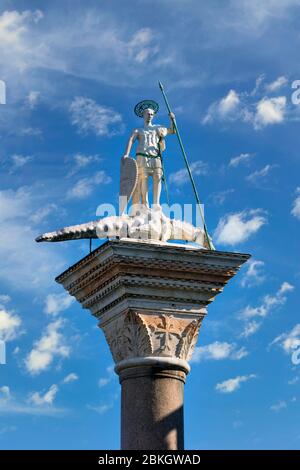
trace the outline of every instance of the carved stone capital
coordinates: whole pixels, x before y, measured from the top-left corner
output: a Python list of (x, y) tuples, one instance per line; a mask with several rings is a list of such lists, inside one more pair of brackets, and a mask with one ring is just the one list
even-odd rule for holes
[(128, 310), (102, 327), (113, 357), (116, 363), (133, 358), (150, 357), (159, 357), (183, 359), (187, 361), (191, 358), (197, 339), (201, 322), (201, 318), (189, 318), (176, 315), (165, 314), (154, 312), (144, 313), (132, 310)]
[(205, 250), (187, 246), (128, 240), (110, 240), (95, 250), (59, 276), (56, 280), (99, 320), (99, 326), (103, 330), (113, 357), (117, 365), (121, 363), (141, 364), (143, 357), (147, 363), (155, 364), (155, 357), (159, 363), (182, 365), (183, 369), (188, 370), (187, 361), (191, 358), (202, 320), (206, 314), (208, 306), (223, 289), (227, 282), (235, 275), (239, 268), (250, 256), (245, 254)]

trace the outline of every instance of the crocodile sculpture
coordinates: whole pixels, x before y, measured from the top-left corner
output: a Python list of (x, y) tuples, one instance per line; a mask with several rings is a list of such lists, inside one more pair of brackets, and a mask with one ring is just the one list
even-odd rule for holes
[(142, 209), (134, 215), (109, 216), (98, 220), (78, 225), (69, 226), (53, 232), (45, 233), (36, 238), (36, 242), (57, 242), (66, 240), (111, 238), (113, 237), (161, 241), (166, 242), (169, 240), (182, 240), (188, 242), (193, 242), (199, 245), (203, 248), (209, 249), (204, 231), (200, 228), (195, 227), (191, 224), (183, 221), (168, 218), (162, 211), (160, 207), (157, 209)]

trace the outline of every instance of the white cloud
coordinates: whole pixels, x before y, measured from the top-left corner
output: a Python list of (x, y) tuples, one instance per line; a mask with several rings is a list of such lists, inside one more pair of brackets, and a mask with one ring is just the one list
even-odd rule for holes
[(69, 308), (74, 301), (75, 299), (68, 294), (64, 293), (59, 293), (61, 294), (48, 294), (45, 300), (45, 306), (44, 311), (45, 313), (50, 315), (54, 315), (54, 316), (63, 311)]
[(31, 156), (27, 156), (15, 154), (16, 155), (12, 155), (11, 158), (13, 164), (10, 170), (10, 172), (13, 172), (17, 170), (22, 168), (32, 160), (32, 158)]
[(234, 343), (220, 342), (216, 341), (216, 342), (209, 344), (205, 346), (196, 347), (193, 355), (192, 362), (199, 362), (203, 360), (219, 360), (228, 359), (239, 360), (248, 355), (248, 353), (244, 347), (238, 349), (236, 344)]
[(75, 166), (79, 169), (86, 167), (88, 165), (93, 162), (98, 162), (99, 160), (99, 156), (97, 155), (89, 155), (79, 154), (75, 154), (74, 156)]
[(270, 83), (265, 85), (267, 92), (274, 92), (278, 90), (284, 86), (287, 85), (288, 81), (287, 77), (281, 76), (274, 81)]
[(276, 412), (278, 412), (282, 410), (282, 409), (286, 409), (287, 407), (287, 403), (284, 401), (282, 400), (277, 403), (271, 406), (270, 405), (270, 410)]
[[(151, 63), (152, 74), (174, 73), (175, 82), (188, 74), (192, 78), (185, 81), (200, 83), (203, 76), (211, 81), (217, 76), (219, 82), (222, 73), (224, 82), (228, 81), (228, 68), (219, 60), (219, 73), (216, 73), (216, 59), (200, 75), (195, 56), (202, 52), (203, 43), (195, 40), (196, 35), (205, 36), (205, 47), (210, 51), (210, 55), (219, 54), (221, 44), (225, 52), (234, 50), (237, 54), (250, 43), (253, 47), (253, 40), (260, 36), (266, 24), (278, 18), (278, 10), (284, 17), (287, 13), (287, 2), (283, 0), (284, 7), (279, 8), (278, 3), (273, 1), (263, 2), (254, 1), (251, 6), (242, 1), (233, 0), (226, 6), (221, 2), (216, 2), (213, 6), (195, 2), (191, 27), (182, 34), (183, 24), (173, 28), (163, 12), (166, 2), (162, 1), (162, 13), (156, 29), (145, 28), (139, 29), (140, 20), (138, 11), (133, 17), (128, 9), (118, 16), (117, 12), (89, 7), (72, 9), (62, 22), (57, 21), (56, 9), (47, 8), (47, 16), (39, 28), (34, 21), (34, 12), (20, 13), (14, 12), (15, 17), (10, 28), (13, 33), (21, 29), (15, 49), (6, 51), (6, 62), (12, 65), (17, 54), (16, 64), (22, 63), (28, 67), (35, 67), (41, 70), (49, 69), (68, 74), (73, 77), (83, 77), (121, 86), (139, 83), (148, 76), (146, 63)], [(180, 9), (176, 16), (180, 17), (182, 10), (181, 2), (174, 2), (172, 13), (176, 14), (176, 8)], [(188, 54), (192, 42), (196, 49), (193, 54)], [(163, 49), (160, 45), (168, 43), (168, 53)], [(234, 77), (236, 81), (240, 80), (240, 75), (235, 73)], [(259, 53), (264, 53), (267, 48), (262, 46)], [(84, 56), (84, 67), (81, 65)]]
[(0, 222), (2, 229), (0, 232), (0, 279), (1, 283), (11, 284), (16, 290), (36, 290), (43, 291), (48, 288), (54, 277), (65, 265), (64, 259), (59, 253), (58, 249), (54, 250), (46, 246), (41, 246), (35, 243), (35, 239), (38, 233), (37, 230), (32, 228), (30, 219), (36, 211), (35, 207), (40, 197), (35, 194), (28, 188), (21, 188), (15, 191), (13, 190), (6, 190), (0, 191)]
[[(5, 64), (11, 65), (12, 59), (13, 57), (13, 65), (22, 72), (29, 64), (34, 62), (35, 58), (38, 54), (38, 51), (32, 50), (32, 43), (29, 38), (30, 34), (29, 31), (33, 24), (37, 24), (43, 17), (41, 10), (31, 11), (28, 10), (20, 12), (16, 11), (4, 11), (0, 16), (0, 54)], [(38, 49), (37, 44), (35, 49)]]
[(11, 299), (9, 295), (3, 294), (1, 295), (0, 296), (0, 304), (3, 303), (5, 304), (11, 301)]
[(293, 385), (297, 383), (299, 380), (299, 376), (296, 376), (294, 377), (290, 380), (288, 382), (289, 385)]
[(64, 378), (62, 382), (63, 384), (67, 384), (78, 380), (79, 378), (77, 374), (75, 373), (71, 373), (69, 374)]
[(8, 221), (10, 221), (18, 217), (27, 216), (30, 209), (30, 191), (26, 188), (21, 188), (15, 191), (13, 190), (4, 190), (0, 191), (0, 223), (3, 224)]
[[(229, 35), (238, 32), (238, 42), (243, 35), (250, 36), (252, 40), (256, 35), (259, 39), (258, 47), (260, 47), (262, 34), (266, 30), (267, 26), (272, 26), (273, 21), (285, 20), (290, 12), (293, 14), (292, 6), (298, 6), (298, 0), (253, 0), (250, 2), (247, 0), (232, 0), (230, 3), (230, 16), (225, 14), (222, 22), (229, 28)], [(275, 34), (277, 35), (277, 30), (275, 30)]]
[(45, 290), (53, 281), (54, 276), (65, 266), (63, 258), (48, 248), (38, 250), (38, 246), (36, 247), (34, 241), (38, 233), (26, 225), (22, 225), (20, 220), (16, 219), (16, 221), (6, 226), (6, 230), (2, 230), (0, 234), (0, 256), (2, 260), (0, 267), (0, 279), (20, 290)]
[(284, 282), (279, 289), (274, 295), (266, 295), (263, 299), (262, 303), (256, 307), (252, 307), (248, 305), (240, 314), (240, 318), (246, 321), (242, 332), (240, 336), (246, 338), (254, 334), (260, 329), (262, 325), (262, 321), (253, 320), (253, 318), (258, 317), (262, 319), (267, 316), (270, 312), (279, 307), (285, 304), (287, 300), (285, 294), (292, 291), (295, 288), (287, 282)]
[(2, 44), (11, 45), (18, 44), (16, 45), (20, 46), (22, 41), (21, 36), (26, 31), (26, 27), (24, 24), (24, 20), (28, 19), (36, 23), (40, 21), (43, 17), (42, 11), (38, 10), (32, 12), (27, 10), (21, 13), (17, 11), (4, 11), (0, 17), (0, 36)]
[(49, 389), (49, 390), (42, 394), (38, 392), (34, 392), (30, 395), (28, 400), (29, 402), (39, 406), (46, 405), (52, 405), (54, 401), (59, 389), (57, 385), (53, 384)]
[(287, 101), (285, 96), (279, 96), (281, 97), (269, 98), (264, 98), (259, 101), (256, 107), (256, 113), (254, 119), (254, 125), (257, 130), (268, 125), (280, 123), (284, 121), (286, 109), (286, 105)]
[(97, 104), (94, 100), (83, 97), (76, 97), (72, 102), (70, 106), (71, 120), (72, 124), (76, 126), (81, 134), (93, 133), (99, 136), (110, 136), (123, 133), (124, 127), (121, 114), (112, 109), (102, 105)]
[(1, 393), (0, 398), (3, 399), (9, 399), (10, 397), (10, 388), (7, 386), (4, 386), (0, 387), (0, 395)]
[(296, 190), (297, 197), (295, 199), (293, 203), (293, 205), (292, 209), (291, 214), (297, 218), (300, 219), (300, 188), (299, 186)]
[(267, 223), (266, 218), (261, 209), (246, 211), (225, 215), (219, 222), (214, 235), (216, 239), (216, 243), (228, 245), (234, 245), (243, 242), (258, 231), (261, 227)]
[(264, 281), (265, 277), (262, 273), (262, 267), (263, 269), (265, 263), (263, 261), (252, 259), (250, 259), (247, 263), (246, 265), (247, 269), (243, 276), (241, 280), (241, 283), (242, 287), (251, 287), (260, 284)]
[(13, 313), (8, 311), (0, 306), (0, 339), (5, 342), (13, 340), (18, 337), (20, 333), (21, 319), (18, 315), (13, 314)]
[(72, 176), (88, 166), (92, 164), (95, 164), (101, 162), (101, 159), (99, 155), (87, 155), (80, 153), (78, 153), (73, 156), (71, 163), (71, 168), (67, 176), (69, 177)]
[(250, 96), (254, 96), (260, 91), (262, 83), (264, 82), (265, 78), (265, 74), (260, 74), (257, 78), (255, 82), (255, 86), (254, 89), (250, 92)]
[[(151, 61), (152, 69), (161, 70), (164, 61), (171, 62), (172, 51), (168, 55), (167, 60), (159, 56), (159, 46), (158, 33), (150, 28), (138, 28), (130, 21), (126, 22), (108, 9), (101, 9), (77, 6), (65, 17), (63, 22), (57, 21), (57, 12), (55, 7), (47, 9), (47, 18), (39, 24), (43, 17), (42, 11), (5, 11), (0, 17), (0, 54), (4, 69), (10, 73), (10, 77), (19, 88), (26, 83), (26, 93), (33, 92), (38, 89), (44, 91), (45, 80), (43, 76), (43, 70), (49, 70), (75, 77), (86, 78), (101, 81), (110, 85), (130, 85), (134, 79), (138, 84), (141, 74), (146, 74), (145, 62)], [(56, 83), (48, 83), (47, 91), (53, 93)], [(26, 70), (29, 76), (31, 69), (35, 69), (35, 76), (24, 77)], [(22, 85), (17, 83), (20, 79), (16, 72), (22, 72)], [(81, 66), (83, 57), (85, 65)]]
[(230, 90), (226, 97), (225, 97), (220, 101), (219, 106), (219, 111), (221, 115), (222, 116), (227, 115), (232, 112), (236, 109), (240, 102), (239, 96), (235, 90)]
[(28, 372), (33, 375), (38, 374), (48, 369), (52, 363), (55, 357), (60, 357), (64, 358), (69, 356), (70, 348), (65, 343), (64, 337), (59, 331), (63, 325), (63, 321), (59, 318), (58, 320), (49, 324), (41, 338), (34, 343), (34, 347), (28, 355), (25, 361), (25, 365)]
[(101, 415), (104, 414), (108, 411), (113, 408), (113, 404), (105, 404), (96, 406), (90, 405), (89, 404), (86, 406), (88, 410), (95, 411), (95, 412)]
[[(59, 390), (59, 388), (56, 384), (52, 384), (48, 390), (42, 393), (40, 392), (31, 392), (28, 398), (28, 403), (31, 403), (40, 407), (41, 406), (52, 407), (57, 394)], [(71, 373), (65, 377), (62, 382), (62, 384), (67, 384), (72, 382), (78, 380), (78, 376), (74, 373)]]
[(69, 411), (61, 408), (55, 408), (52, 403), (56, 392), (54, 387), (56, 387), (54, 384), (44, 396), (40, 396), (39, 394), (34, 394), (33, 393), (34, 397), (31, 401), (31, 396), (26, 403), (22, 400), (17, 400), (12, 394), (8, 386), (4, 386), (0, 388), (0, 415), (6, 414), (17, 414), (39, 416), (37, 415), (50, 416), (54, 416), (63, 414)]
[(262, 324), (261, 322), (258, 322), (254, 320), (246, 323), (242, 332), (240, 336), (246, 338), (252, 335), (257, 332), (260, 328)]
[(35, 224), (39, 224), (43, 222), (50, 215), (56, 212), (59, 213), (64, 213), (64, 211), (60, 209), (59, 209), (57, 205), (53, 203), (51, 203), (42, 206), (34, 212), (32, 214), (29, 219)]
[(273, 167), (274, 169), (274, 165), (267, 164), (267, 165), (260, 170), (253, 172), (245, 178), (250, 182), (252, 183), (256, 183), (258, 181), (259, 181), (267, 176), (270, 172)]
[(210, 196), (210, 200), (212, 200), (213, 204), (218, 205), (223, 205), (226, 200), (228, 196), (234, 192), (234, 189), (227, 189), (229, 190), (220, 191), (213, 193)]
[(105, 171), (98, 171), (92, 176), (88, 178), (84, 178), (79, 180), (73, 187), (68, 190), (67, 194), (67, 198), (72, 199), (84, 199), (90, 196), (95, 189), (96, 185), (106, 185), (112, 183), (112, 178), (108, 175), (107, 175)]
[(252, 374), (248, 375), (238, 376), (237, 377), (230, 379), (227, 380), (217, 384), (215, 388), (218, 392), (225, 393), (231, 393), (239, 389), (242, 383), (246, 382), (251, 379), (256, 378), (256, 374)]
[(152, 56), (156, 55), (159, 51), (159, 47), (155, 45), (151, 45), (155, 39), (155, 35), (153, 31), (149, 28), (142, 28), (135, 33), (132, 38), (128, 43), (128, 48), (129, 52), (137, 63), (142, 64)]
[(111, 378), (109, 377), (103, 377), (98, 380), (98, 384), (99, 388), (105, 387), (107, 385), (111, 382)]
[(30, 109), (34, 109), (38, 104), (40, 100), (40, 92), (38, 91), (30, 91), (27, 96), (26, 98), (26, 102)]
[[(259, 76), (254, 89), (250, 92), (246, 91), (238, 93), (232, 89), (221, 101), (216, 101), (210, 105), (206, 114), (202, 120), (203, 125), (216, 121), (225, 122), (231, 122), (240, 121), (251, 124), (255, 130), (259, 130), (267, 126), (282, 123), (287, 116), (287, 100), (285, 96), (270, 97), (261, 95), (258, 101), (255, 98), (260, 88), (262, 81)], [(280, 77), (278, 80), (269, 85), (270, 89), (265, 90), (269, 93), (273, 87), (273, 91), (278, 90), (283, 84), (283, 77)], [(237, 156), (236, 165), (240, 164)], [(235, 166), (235, 161), (233, 158), (233, 166)], [(247, 155), (244, 160), (247, 160)]]
[[(186, 168), (182, 168), (176, 172), (170, 174), (169, 179), (170, 183), (175, 185), (177, 186), (181, 186), (188, 182), (189, 181), (189, 177), (188, 172)], [(208, 164), (200, 160), (197, 161), (193, 162), (190, 166), (193, 175), (195, 176), (206, 175), (208, 171)]]
[(256, 307), (252, 307), (248, 305), (241, 313), (240, 317), (244, 319), (249, 319), (255, 317), (259, 317), (263, 318), (267, 316), (274, 308), (284, 305), (286, 303), (287, 299), (285, 295), (287, 293), (293, 291), (294, 287), (287, 282), (283, 282), (279, 290), (273, 295), (266, 295), (263, 299), (262, 304)]
[(20, 135), (23, 136), (33, 136), (38, 137), (42, 136), (43, 133), (41, 129), (34, 127), (25, 127), (20, 130)]
[(283, 333), (275, 338), (272, 342), (271, 345), (277, 344), (282, 348), (285, 353), (290, 354), (296, 349), (300, 346), (300, 323), (294, 326), (291, 331)]
[(287, 292), (293, 291), (294, 290), (294, 286), (287, 282), (283, 282), (283, 283), (280, 288), (279, 290), (279, 294), (281, 295)]
[(241, 153), (241, 154), (235, 157), (233, 157), (230, 159), (229, 166), (237, 167), (238, 166), (242, 163), (248, 162), (251, 158), (253, 158), (255, 154), (249, 153)]
[(240, 98), (238, 94), (235, 90), (230, 90), (226, 96), (219, 101), (214, 102), (209, 108), (207, 112), (202, 121), (203, 125), (209, 123), (217, 119), (221, 120), (230, 119), (236, 119), (236, 114), (238, 110), (240, 103)]
[(99, 389), (100, 388), (104, 387), (107, 385), (111, 382), (114, 377), (114, 367), (113, 365), (106, 368), (107, 374), (107, 376), (105, 377), (101, 377), (98, 382)]

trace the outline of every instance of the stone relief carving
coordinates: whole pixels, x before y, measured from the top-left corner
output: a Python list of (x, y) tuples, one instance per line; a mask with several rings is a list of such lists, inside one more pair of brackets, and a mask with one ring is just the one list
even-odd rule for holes
[(191, 358), (197, 339), (201, 321), (196, 319), (180, 318), (164, 314), (150, 314), (140, 313), (131, 310), (125, 313), (102, 328), (104, 332), (112, 354), (116, 363), (129, 358), (150, 356), (173, 357), (188, 360)]
[(102, 328), (114, 359), (116, 363), (122, 360), (134, 357), (148, 356), (152, 354), (152, 349), (151, 340), (147, 328), (142, 319), (139, 315), (132, 311), (130, 311), (114, 320), (106, 326)]

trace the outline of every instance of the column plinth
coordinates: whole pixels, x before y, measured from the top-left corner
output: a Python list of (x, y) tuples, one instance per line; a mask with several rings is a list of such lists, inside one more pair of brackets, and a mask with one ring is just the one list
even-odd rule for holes
[(122, 449), (150, 450), (184, 449), (183, 407), (184, 384), (190, 369), (188, 362), (192, 356), (202, 321), (207, 312), (207, 307), (222, 290), (230, 278), (234, 276), (240, 267), (250, 256), (245, 254), (203, 250), (187, 246), (127, 240), (109, 240), (55, 279), (99, 320), (99, 326), (103, 331), (115, 362), (115, 370), (118, 375), (122, 390), (121, 439)]

